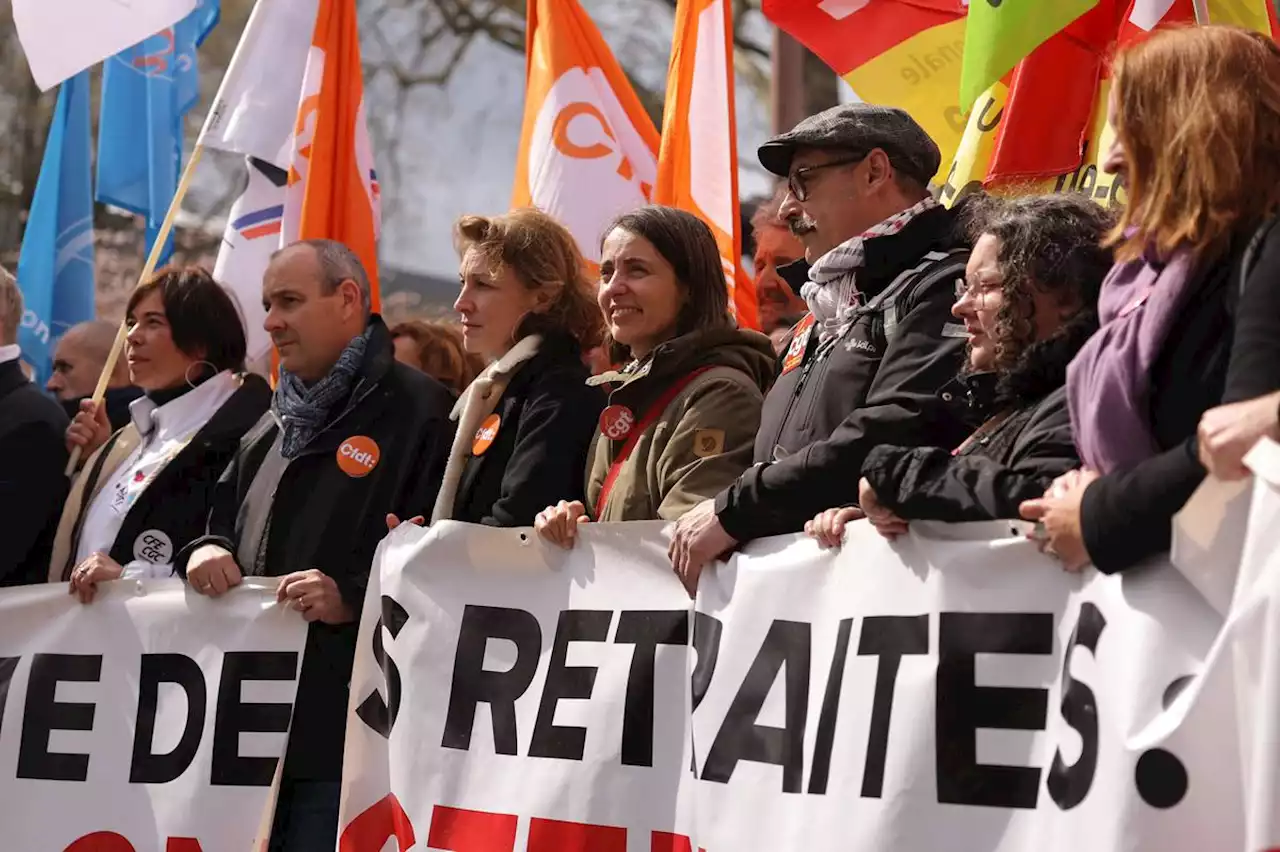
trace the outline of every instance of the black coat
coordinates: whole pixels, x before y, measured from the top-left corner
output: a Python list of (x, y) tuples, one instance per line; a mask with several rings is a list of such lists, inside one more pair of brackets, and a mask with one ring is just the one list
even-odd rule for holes
[(582, 362), (578, 345), (568, 336), (544, 335), (538, 353), (516, 371), (493, 412), (500, 417), (499, 428), (492, 444), (480, 456), (470, 455), (463, 470), (452, 514), (454, 520), (504, 527), (531, 526), (537, 513), (560, 500), (584, 500), (587, 457), (598, 430), (599, 416), (608, 401), (604, 390), (584, 384), (591, 374)]
[[(276, 489), (260, 564), (240, 567), (245, 575), (276, 576), (316, 568), (335, 581), (346, 604), (357, 613), (361, 612), (375, 549), (387, 533), (385, 515), (392, 512), (404, 518), (431, 513), (453, 435), (449, 418), (454, 396), (437, 380), (395, 361), (390, 334), (376, 315), (355, 388), (340, 414), (289, 463)], [(284, 770), (293, 779), (340, 780), (349, 684), (359, 624), (333, 626), (314, 621), (310, 626)], [(236, 520), (267, 454), (277, 453), (278, 417), (273, 407), (243, 439), (239, 450), (218, 484), (206, 534), (185, 549), (175, 566), (184, 577), (189, 554), (205, 543), (219, 544), (235, 555), (240, 531)], [(371, 439), (378, 446), (378, 459), (367, 476), (351, 477), (338, 465), (340, 447), (355, 435)]]
[(1018, 518), (1021, 502), (1041, 497), (1054, 478), (1079, 466), (1066, 399), (1065, 386), (1067, 365), (1098, 325), (1092, 312), (1066, 325), (1059, 334), (1029, 349), (1017, 365), (997, 382), (994, 373), (963, 377), (944, 390), (944, 401), (962, 402), (975, 420), (985, 422), (998, 415), (1005, 415), (994, 426), (983, 428), (957, 453), (944, 448), (884, 446), (871, 450), (862, 471), (882, 504), (903, 519), (961, 522)]
[[(130, 404), (144, 394), (143, 390), (137, 386), (128, 385), (123, 387), (109, 388), (105, 391), (104, 400), (108, 420), (113, 431), (118, 430), (128, 425), (131, 421)], [(60, 402), (70, 418), (74, 419), (80, 410), (81, 403), (92, 398), (88, 396)]]
[[(857, 272), (857, 282), (868, 309), (841, 338), (821, 345), (816, 331), (809, 335), (797, 364), (780, 358), (782, 372), (765, 399), (755, 450), (755, 465), (716, 498), (716, 515), (727, 532), (740, 541), (801, 530), (805, 522), (824, 509), (857, 500), (857, 480), (867, 453), (880, 444), (921, 445), (955, 445), (970, 431), (938, 397), (938, 391), (961, 371), (966, 335), (951, 315), (958, 281), (963, 281), (969, 252), (953, 211), (939, 208), (922, 213), (897, 234), (867, 241), (865, 266)], [(878, 297), (892, 293), (875, 309)]]
[[(159, 471), (130, 507), (124, 518), (108, 555), (121, 566), (154, 551), (156, 562), (169, 562), (186, 545), (204, 534), (216, 484), (239, 448), (240, 440), (268, 409), (272, 395), (269, 385), (258, 375), (246, 373), (241, 385), (212, 416), (185, 447)], [(96, 463), (85, 471), (86, 480), (84, 495), (91, 495), (102, 477), (111, 475), (102, 468), (121, 432), (116, 431), (98, 454)], [(83, 524), (93, 500), (85, 498), (72, 530), (67, 563), (62, 568), (63, 580), (69, 580), (73, 569)]]
[[(1087, 488), (1081, 507), (1082, 536), (1093, 565), (1107, 574), (1122, 571), (1170, 549), (1173, 519), (1202, 481), (1206, 472), (1198, 460), (1197, 429), (1204, 412), (1224, 402), (1248, 399), (1280, 387), (1280, 229), (1272, 229), (1261, 245), (1257, 260), (1242, 289), (1240, 275), (1246, 246), (1254, 231), (1238, 233), (1230, 252), (1195, 274), (1192, 293), (1177, 317), (1153, 366), (1148, 419), (1160, 453), (1134, 466), (1103, 476)], [(1239, 341), (1235, 341), (1237, 314), (1239, 318)], [(1228, 364), (1232, 379), (1228, 390)]]
[(0, 586), (45, 582), (54, 537), (70, 483), (64, 473), (68, 458), (64, 435), (70, 421), (57, 403), (42, 393), (24, 375), (17, 359), (0, 364), (0, 507)]

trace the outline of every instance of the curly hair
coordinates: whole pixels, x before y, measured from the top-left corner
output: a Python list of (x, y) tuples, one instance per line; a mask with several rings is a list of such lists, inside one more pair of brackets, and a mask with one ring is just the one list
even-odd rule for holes
[(1113, 253), (1102, 244), (1115, 222), (1115, 215), (1083, 194), (1067, 193), (1013, 198), (979, 197), (966, 206), (969, 234), (973, 242), (986, 233), (999, 240), (997, 259), (1002, 277), (1003, 304), (997, 314), (995, 334), (996, 370), (1009, 371), (1036, 342), (1034, 292), (1053, 294), (1061, 305), (1079, 305), (1080, 313), (1095, 317), (1100, 285), (1113, 263)]
[(583, 352), (597, 345), (603, 339), (604, 321), (595, 299), (595, 289), (588, 277), (587, 265), (571, 233), (554, 218), (536, 208), (522, 208), (494, 217), (464, 215), (455, 224), (455, 247), (461, 257), (469, 251), (477, 251), (494, 275), (508, 268), (528, 290), (547, 290), (554, 295), (546, 310), (526, 316), (516, 331), (515, 338), (556, 330), (572, 335)]
[(389, 330), (392, 339), (407, 338), (413, 342), (417, 350), (418, 368), (423, 372), (435, 378), (456, 394), (461, 394), (484, 367), (479, 360), (465, 352), (461, 331), (456, 323), (418, 319), (399, 323)]

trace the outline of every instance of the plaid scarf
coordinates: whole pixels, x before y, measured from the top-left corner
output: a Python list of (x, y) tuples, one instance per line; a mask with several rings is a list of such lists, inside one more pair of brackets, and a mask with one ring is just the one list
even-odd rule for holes
[(328, 373), (321, 379), (308, 387), (296, 376), (282, 369), (273, 400), (273, 408), (282, 423), (281, 453), (285, 459), (294, 459), (333, 418), (335, 408), (350, 396), (368, 344), (369, 332), (367, 328), (364, 333), (352, 339)]
[(865, 265), (865, 242), (875, 238), (899, 233), (908, 223), (921, 214), (940, 205), (933, 197), (927, 197), (915, 205), (887, 219), (829, 251), (815, 262), (809, 272), (809, 280), (801, 289), (801, 295), (814, 315), (821, 340), (842, 335), (852, 323), (863, 300), (856, 284), (856, 271)]

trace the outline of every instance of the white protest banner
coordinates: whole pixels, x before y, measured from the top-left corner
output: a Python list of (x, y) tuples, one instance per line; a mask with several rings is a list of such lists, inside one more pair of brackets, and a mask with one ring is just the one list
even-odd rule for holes
[(13, 0), (13, 17), (19, 40), (27, 57), (34, 79), (41, 90), (45, 91), (81, 71), (171, 26), (191, 12), (196, 7), (196, 0)]
[[(917, 526), (892, 545), (858, 522), (840, 551), (824, 551), (800, 536), (760, 542), (704, 576), (695, 608), (671, 577), (662, 525), (587, 526), (572, 553), (537, 543), (529, 532), (450, 525), (396, 531), (381, 548), (371, 583), (353, 681), (344, 783), (342, 852), (409, 849), (498, 852), (580, 849), (605, 852), (777, 849), (1007, 852), (1141, 849), (1261, 851), (1244, 840), (1272, 786), (1248, 784), (1241, 749), (1266, 744), (1236, 724), (1246, 706), (1273, 728), (1279, 708), (1257, 696), (1276, 686), (1277, 653), (1258, 656), (1262, 633), (1238, 631), (1182, 575), (1165, 563), (1116, 577), (1066, 574), (1009, 525)], [(1244, 692), (1233, 661), (1244, 644), (1262, 688)], [(1280, 564), (1261, 568), (1274, 591)]]
[(308, 625), (297, 614), (275, 604), (275, 582), (252, 580), (216, 601), (197, 595), (177, 579), (102, 584), (94, 602), (84, 606), (61, 584), (19, 587), (0, 593), (0, 848), (30, 852), (249, 852), (266, 840), (258, 835), (277, 765), (283, 754)]

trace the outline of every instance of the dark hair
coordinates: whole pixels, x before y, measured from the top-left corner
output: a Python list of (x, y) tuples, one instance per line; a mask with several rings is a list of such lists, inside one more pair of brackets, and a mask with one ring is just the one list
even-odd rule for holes
[(1012, 198), (977, 197), (965, 208), (972, 240), (988, 233), (999, 240), (998, 261), (1002, 278), (1003, 305), (997, 315), (996, 368), (1008, 370), (1035, 341), (1033, 291), (1054, 294), (1063, 304), (1078, 304), (1081, 313), (1095, 314), (1101, 283), (1113, 264), (1113, 252), (1101, 244), (1116, 221), (1115, 214), (1078, 192)]
[(528, 313), (515, 331), (515, 340), (534, 334), (559, 331), (572, 336), (583, 351), (598, 345), (603, 337), (603, 318), (596, 302), (584, 259), (572, 234), (554, 218), (536, 208), (522, 208), (494, 217), (465, 215), (455, 223), (455, 247), (463, 257), (468, 250), (476, 251), (489, 268), (489, 274), (495, 275), (505, 268), (511, 270), (523, 286), (532, 291), (545, 290), (552, 295), (545, 311)]
[(214, 366), (215, 371), (243, 371), (247, 345), (242, 320), (229, 294), (216, 282), (208, 271), (196, 266), (180, 267), (170, 266), (157, 271), (150, 280), (140, 286), (131, 294), (126, 307), (126, 316), (131, 316), (141, 300), (154, 292), (158, 291), (175, 346), (190, 358), (200, 357)]
[[(649, 205), (620, 215), (604, 232), (605, 239), (617, 228), (646, 239), (673, 268), (677, 282), (687, 293), (688, 299), (677, 320), (676, 336), (696, 331), (734, 327), (735, 323), (729, 310), (728, 291), (723, 264), (715, 237), (708, 225), (699, 218), (682, 210), (665, 206)], [(610, 354), (614, 361), (626, 360), (630, 355), (625, 348), (609, 340)]]
[(457, 323), (416, 319), (397, 324), (389, 330), (393, 340), (403, 337), (412, 340), (417, 350), (419, 369), (436, 379), (457, 394), (461, 394), (481, 370), (482, 366), (477, 359), (465, 352), (461, 331)]

